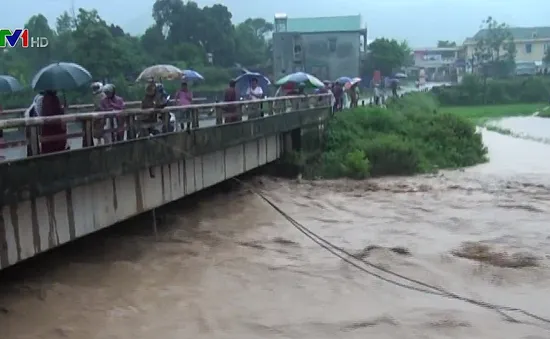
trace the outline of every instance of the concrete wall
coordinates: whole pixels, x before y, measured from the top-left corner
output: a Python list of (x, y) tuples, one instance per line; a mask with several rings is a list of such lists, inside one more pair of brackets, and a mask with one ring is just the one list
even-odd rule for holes
[[(342, 76), (349, 76), (353, 77), (359, 75), (361, 55), (360, 48), (360, 32), (310, 33), (304, 34), (288, 32), (286, 33), (276, 33), (273, 35), (274, 69), (275, 78), (279, 78), (285, 75), (298, 71), (304, 71), (313, 74), (322, 80), (328, 79), (333, 80)], [(298, 67), (295, 62), (294, 51), (294, 42), (298, 35), (302, 50), (301, 57), (303, 68)]]
[(133, 174), (119, 175), (112, 178), (73, 188), (69, 188), (60, 192), (2, 208), (0, 216), (0, 240), (2, 244), (0, 254), (0, 267), (7, 267), (41, 252), (112, 225), (140, 213), (160, 206), (275, 160), (281, 155), (281, 138), (276, 134), (222, 150), (195, 157), (180, 160), (166, 165), (154, 166), (152, 170), (146, 169)]
[(310, 128), (321, 125), (329, 114), (329, 108), (314, 108), (242, 122), (162, 135), (151, 138), (127, 141), (121, 143), (33, 157), (0, 164), (0, 268), (4, 268), (42, 252), (175, 200), (275, 160), (281, 155), (283, 146), (282, 138), (289, 133), (294, 134), (302, 128)]

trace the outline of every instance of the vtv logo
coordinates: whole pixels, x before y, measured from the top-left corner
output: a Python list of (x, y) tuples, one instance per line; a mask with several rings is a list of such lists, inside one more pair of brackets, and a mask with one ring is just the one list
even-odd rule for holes
[(27, 48), (31, 47), (36, 48), (43, 48), (48, 46), (49, 42), (46, 37), (30, 37), (28, 29), (16, 29), (12, 31), (11, 29), (0, 29), (0, 48), (13, 47), (17, 46), (17, 42), (21, 41), (21, 48)]

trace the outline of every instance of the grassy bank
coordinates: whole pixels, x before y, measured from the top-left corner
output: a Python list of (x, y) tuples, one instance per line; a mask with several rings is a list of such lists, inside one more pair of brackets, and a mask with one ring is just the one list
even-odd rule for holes
[(474, 165), (486, 161), (486, 150), (483, 145), (481, 135), (475, 133), (475, 124), (467, 118), (455, 113), (439, 113), (435, 102), (431, 95), (416, 93), (388, 103), (388, 109), (363, 107), (338, 113), (328, 124), (321, 153), (307, 157), (301, 156), (300, 164), (304, 176), (330, 178), (346, 177), (361, 179), (371, 176), (398, 175), (408, 175), (429, 172), (441, 168), (454, 168)]
[(481, 120), (494, 119), (513, 116), (524, 116), (531, 115), (545, 107), (548, 104), (540, 103), (527, 103), (525, 104), (514, 104), (492, 105), (461, 106), (447, 106), (439, 108), (441, 111), (456, 114), (475, 121)]
[(540, 111), (538, 116), (546, 118), (550, 118), (550, 105), (548, 105), (545, 107)]

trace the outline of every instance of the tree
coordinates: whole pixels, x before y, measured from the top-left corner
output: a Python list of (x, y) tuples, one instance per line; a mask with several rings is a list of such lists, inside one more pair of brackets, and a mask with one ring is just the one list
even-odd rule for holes
[(511, 75), (515, 67), (516, 48), (513, 37), (508, 25), (503, 23), (499, 23), (491, 17), (489, 17), (482, 22), (482, 29), (478, 32), (474, 38), (476, 43), (472, 60), (472, 68), (485, 77), (505, 77)]
[[(155, 22), (141, 37), (128, 35), (123, 28), (113, 23), (106, 23), (95, 10), (79, 8), (75, 17), (66, 12), (61, 13), (55, 22), (55, 27), (51, 27), (45, 17), (39, 14), (30, 17), (25, 27), (29, 28), (35, 36), (43, 36), (49, 39), (49, 48), (41, 49), (15, 47), (0, 51), (0, 73), (17, 77), (24, 85), (28, 85), (36, 71), (49, 63), (60, 61), (76, 62), (89, 70), (95, 79), (113, 82), (117, 87), (117, 91), (128, 100), (139, 100), (144, 90), (139, 86), (130, 86), (138, 74), (147, 66), (154, 64), (168, 63), (183, 68), (197, 69), (207, 79), (199, 84), (211, 88), (226, 86), (228, 79), (235, 75), (232, 69), (237, 63), (248, 68), (265, 69), (271, 62), (271, 47), (268, 37), (273, 28), (272, 24), (260, 18), (250, 18), (239, 24), (232, 24), (232, 14), (227, 7), (220, 4), (203, 7), (192, 1), (172, 0), (156, 0), (152, 7), (152, 16)], [(27, 106), (33, 95), (32, 90), (18, 95), (1, 95), (0, 100), (5, 108)], [(82, 95), (90, 91), (68, 91), (67, 96), (70, 103), (89, 102), (90, 98)], [(213, 54), (213, 66), (208, 63), (207, 53)]]
[(266, 22), (265, 19), (259, 18), (247, 19), (242, 23), (237, 25), (235, 29), (236, 59), (238, 63), (250, 66), (260, 66), (267, 63), (271, 60), (272, 54), (270, 48), (270, 43), (266, 40), (266, 36), (273, 31), (273, 24)]
[(363, 68), (363, 73), (371, 75), (375, 70), (379, 70), (384, 75), (390, 75), (401, 67), (405, 66), (409, 58), (411, 51), (406, 41), (400, 42), (393, 39), (380, 38), (373, 41), (368, 47), (368, 56), (365, 62), (365, 66)]
[(457, 46), (456, 42), (453, 42), (445, 40), (439, 40), (437, 43), (437, 47), (440, 48), (456, 47)]

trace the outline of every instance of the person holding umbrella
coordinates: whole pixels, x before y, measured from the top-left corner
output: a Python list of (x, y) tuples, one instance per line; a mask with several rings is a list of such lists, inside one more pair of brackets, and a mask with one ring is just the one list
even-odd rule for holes
[[(61, 62), (57, 62), (49, 65), (38, 71), (33, 78), (31, 83), (34, 90), (39, 92), (44, 91), (40, 116), (49, 117), (64, 114), (66, 105), (62, 105), (57, 93), (59, 91), (74, 89), (91, 82), (92, 78), (90, 73), (80, 65), (73, 63)], [(58, 121), (50, 121), (42, 126), (41, 137), (41, 150), (35, 142), (39, 139), (30, 138), (31, 131), (27, 129), (27, 134), (29, 141), (27, 150), (29, 155), (34, 155), (38, 153), (49, 153), (61, 151), (68, 149), (67, 130), (65, 123)]]
[(259, 98), (262, 98), (268, 90), (268, 87), (271, 83), (268, 78), (261, 74), (256, 72), (245, 71), (244, 73), (240, 75), (235, 79), (236, 85), (236, 89), (239, 96), (250, 97), (246, 99), (251, 100), (249, 92), (253, 81), (255, 82), (257, 87), (261, 87), (261, 94), (257, 89), (255, 94), (259, 95)]
[(392, 80), (391, 78), (390, 85), (393, 97), (397, 98), (398, 96), (397, 89), (398, 91), (399, 80), (397, 78), (393, 78)]
[(252, 78), (250, 82), (250, 86), (247, 90), (247, 99), (252, 100), (258, 100), (262, 99), (264, 95), (263, 90), (259, 85), (258, 87), (258, 79), (256, 78)]
[[(141, 102), (141, 109), (163, 108), (165, 107), (160, 97), (160, 93), (158, 93), (156, 84), (153, 79), (146, 85), (145, 89), (145, 93), (144, 97)], [(158, 122), (158, 118), (156, 113), (145, 116), (136, 116), (136, 119), (139, 120), (140, 131), (138, 132), (138, 136), (141, 137), (152, 135), (155, 133), (155, 126)]]
[[(256, 101), (262, 99), (264, 95), (263, 90), (258, 84), (258, 79), (254, 77), (250, 82), (250, 87), (247, 89), (246, 96), (248, 100)], [(261, 116), (261, 105), (257, 104), (250, 104), (249, 107), (251, 113), (248, 114), (248, 118), (251, 119), (257, 118)]]
[[(54, 121), (43, 124), (41, 134), (44, 140), (41, 141), (41, 153), (44, 154), (58, 152), (69, 149), (68, 144), (66, 124), (60, 121)], [(64, 114), (64, 109), (58, 96), (56, 91), (48, 90), (43, 93), (41, 115), (45, 117), (50, 117)]]

